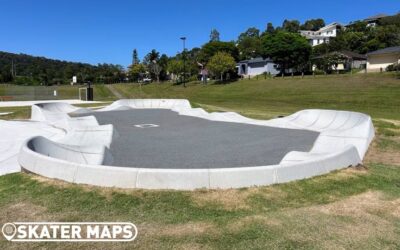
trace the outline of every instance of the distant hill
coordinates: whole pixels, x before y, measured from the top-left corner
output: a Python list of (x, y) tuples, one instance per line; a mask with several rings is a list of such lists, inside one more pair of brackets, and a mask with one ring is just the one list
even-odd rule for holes
[(48, 85), (57, 84), (66, 84), (71, 82), (72, 76), (78, 76), (78, 82), (84, 82), (88, 81), (95, 82), (104, 82), (106, 83), (119, 82), (124, 78), (124, 74), (122, 66), (110, 64), (100, 64), (96, 66), (91, 64), (75, 62), (70, 62), (39, 57), (23, 54), (17, 54), (0, 51), (0, 82), (13, 82), (17, 84), (37, 85), (38, 84)]

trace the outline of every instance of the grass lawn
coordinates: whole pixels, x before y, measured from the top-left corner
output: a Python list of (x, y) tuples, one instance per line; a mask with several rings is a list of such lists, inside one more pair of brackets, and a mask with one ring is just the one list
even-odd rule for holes
[(334, 249), (352, 248), (361, 249), (400, 249), (400, 81), (389, 74), (375, 74), (366, 76), (361, 74), (351, 76), (338, 76), (257, 80), (245, 80), (225, 85), (204, 85), (192, 83), (186, 88), (169, 84), (151, 84), (140, 87), (135, 84), (114, 85), (114, 89), (127, 98), (187, 98), (195, 105), (211, 110), (232, 110), (256, 118), (268, 118), (306, 108), (330, 108), (365, 112), (373, 117), (377, 135), (368, 152), (364, 162), (365, 167), (353, 167), (315, 178), (265, 187), (222, 190), (171, 191), (127, 190), (76, 185), (24, 173), (13, 174), (0, 177), (0, 223), (12, 221), (131, 221), (137, 225), (139, 234), (136, 240), (130, 243), (61, 243), (10, 243), (0, 239), (0, 249), (42, 248), (61, 249), (96, 249), (269, 249), (273, 248)]
[(233, 110), (252, 117), (266, 118), (280, 114), (288, 114), (306, 108), (317, 108), (351, 110), (367, 113), (374, 117), (400, 119), (400, 113), (397, 109), (400, 105), (400, 89), (399, 84), (400, 80), (395, 78), (393, 74), (357, 74), (355, 75), (336, 75), (312, 77), (308, 76), (302, 79), (298, 77), (294, 78), (287, 77), (283, 79), (279, 78), (263, 80), (261, 76), (260, 79), (243, 80), (229, 84), (212, 84), (205, 86), (199, 83), (192, 83), (186, 88), (165, 83), (161, 84), (154, 83), (140, 87), (136, 84), (118, 84), (113, 87), (128, 98), (187, 98), (193, 103), (214, 110)]

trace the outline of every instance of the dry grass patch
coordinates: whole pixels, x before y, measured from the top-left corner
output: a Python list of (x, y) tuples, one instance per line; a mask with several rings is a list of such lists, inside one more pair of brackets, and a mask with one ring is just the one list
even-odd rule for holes
[(248, 201), (249, 198), (254, 195), (261, 195), (266, 198), (284, 198), (286, 194), (281, 190), (277, 188), (273, 187), (255, 187), (251, 188), (242, 189), (210, 190), (204, 190), (192, 193), (192, 199), (195, 204), (201, 207), (211, 205), (215, 205), (220, 206), (224, 209), (229, 211), (240, 210), (244, 209), (245, 210), (251, 209), (251, 205)]
[(178, 238), (190, 236), (196, 236), (204, 234), (210, 234), (214, 235), (218, 233), (218, 231), (215, 226), (211, 223), (201, 222), (187, 222), (189, 223), (177, 224), (163, 224), (145, 223), (137, 225), (138, 229), (143, 236), (144, 237), (161, 237), (165, 236), (170, 237), (176, 237)]
[(213, 204), (220, 206), (227, 210), (249, 209), (249, 206), (246, 201), (250, 194), (254, 192), (254, 189), (245, 190), (230, 189), (226, 190), (206, 190), (192, 193), (192, 199), (195, 204), (201, 207), (206, 206)]
[(398, 217), (395, 211), (400, 205), (400, 199), (392, 200), (385, 200), (382, 193), (369, 191), (346, 199), (328, 204), (288, 210), (277, 215), (285, 222), (283, 226), (287, 237), (291, 240), (300, 243), (318, 242), (317, 248), (332, 249), (343, 248), (354, 246), (370, 248), (380, 248), (385, 245), (384, 238), (387, 244), (400, 244), (400, 239), (398, 236), (398, 229), (390, 218), (390, 215)]
[(270, 215), (263, 215), (259, 214), (261, 215), (254, 215), (248, 216), (238, 219), (238, 220), (228, 224), (227, 226), (227, 230), (232, 233), (236, 233), (239, 232), (248, 226), (252, 224), (260, 224), (267, 227), (277, 227), (282, 225), (282, 221), (278, 218), (273, 217)]
[(28, 201), (22, 201), (15, 203), (13, 203), (0, 209), (0, 221), (2, 224), (7, 222), (24, 221), (47, 221), (52, 218), (49, 218), (49, 214), (47, 212), (47, 208), (45, 207), (34, 204)]
[(124, 194), (129, 195), (133, 197), (143, 197), (144, 192), (150, 193), (151, 192), (159, 192), (156, 190), (152, 190), (132, 189), (128, 189), (109, 187), (101, 187), (85, 184), (77, 184), (71, 183), (61, 180), (49, 178), (31, 173), (27, 173), (32, 179), (49, 186), (55, 186), (59, 188), (68, 188), (77, 187), (81, 188), (85, 192), (89, 192), (96, 191), (100, 195), (107, 199), (105, 200), (111, 201), (114, 193)]
[(381, 192), (376, 192), (369, 191), (359, 195), (353, 196), (349, 198), (329, 204), (310, 208), (310, 209), (322, 212), (326, 214), (343, 216), (362, 217), (368, 216), (372, 213), (382, 213), (391, 214), (396, 208), (400, 206), (400, 199), (390, 200), (386, 200)]
[(367, 165), (373, 163), (380, 163), (392, 165), (400, 165), (400, 151), (392, 150), (383, 150), (379, 149), (377, 141), (378, 140), (380, 135), (376, 135), (376, 137), (370, 145), (366, 155), (365, 154), (364, 161)]

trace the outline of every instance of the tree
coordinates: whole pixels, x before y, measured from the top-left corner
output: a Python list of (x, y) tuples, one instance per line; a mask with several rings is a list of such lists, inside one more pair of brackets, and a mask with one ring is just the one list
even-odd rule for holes
[(259, 35), (260, 30), (254, 27), (250, 27), (252, 28), (249, 28), (244, 32), (239, 35), (238, 40), (239, 41), (245, 38), (250, 37), (254, 38), (258, 38), (260, 34)]
[(158, 52), (154, 49), (152, 49), (151, 52), (150, 52), (144, 57), (143, 62), (143, 63), (147, 65), (148, 64), (154, 61), (158, 61), (159, 57), (160, 57), (160, 53)]
[(270, 35), (274, 33), (275, 31), (275, 29), (272, 23), (269, 22), (267, 25), (265, 33), (267, 34), (271, 34)]
[(237, 47), (239, 50), (239, 56), (241, 60), (253, 58), (260, 56), (261, 56), (262, 52), (262, 45), (261, 40), (259, 34), (259, 30), (253, 27), (254, 28), (250, 28), (244, 32), (239, 35), (237, 43)]
[(129, 69), (129, 72), (133, 80), (134, 81), (136, 82), (141, 79), (146, 72), (147, 70), (146, 66), (143, 64), (142, 64), (138, 63), (140, 64), (136, 64), (132, 65)]
[(300, 22), (296, 20), (289, 20), (285, 19), (282, 25), (282, 29), (287, 32), (296, 33), (299, 31), (300, 27)]
[(159, 75), (160, 75), (160, 80), (166, 80), (167, 78), (167, 68), (169, 60), (169, 58), (166, 54), (162, 54), (159, 60), (158, 61), (159, 66), (160, 64), (161, 70), (161, 71)]
[(157, 79), (157, 82), (159, 82), (161, 69), (160, 64), (159, 66), (158, 61), (160, 58), (160, 53), (158, 52), (154, 49), (153, 49), (144, 57), (143, 62), (143, 63), (147, 68), (150, 72), (152, 80), (153, 79)]
[(210, 59), (213, 56), (218, 52), (225, 52), (231, 55), (235, 60), (239, 60), (239, 51), (234, 42), (229, 42), (215, 41), (213, 42), (209, 42), (203, 45), (199, 53), (198, 54), (197, 59), (198, 61), (203, 63), (207, 63)]
[(317, 19), (312, 19), (308, 20), (303, 24), (301, 25), (300, 29), (305, 30), (309, 30), (316, 31), (325, 26), (325, 21), (323, 19), (319, 18)]
[(207, 68), (216, 76), (220, 76), (220, 80), (223, 81), (223, 78), (224, 74), (235, 69), (236, 65), (234, 58), (229, 54), (225, 52), (217, 52), (210, 60), (208, 64), (207, 63)]
[[(80, 82), (84, 81), (109, 82), (117, 82), (126, 77), (122, 67), (118, 65), (108, 64), (90, 65), (90, 64), (70, 62), (50, 59), (22, 54), (16, 54), (4, 52), (0, 52), (0, 71), (1, 77), (0, 81), (8, 82), (13, 81), (16, 83), (27, 84), (38, 84), (42, 83), (51, 84), (68, 84), (72, 81), (72, 76), (78, 76)], [(13, 64), (17, 72), (17, 77), (13, 77), (10, 69)]]
[(318, 59), (314, 60), (314, 62), (318, 68), (325, 71), (326, 72), (333, 70), (337, 70), (339, 64), (344, 64), (347, 60), (347, 58), (343, 55), (341, 53), (335, 52), (333, 52), (320, 56)]
[(301, 68), (308, 62), (310, 55), (311, 51), (311, 47), (306, 39), (299, 34), (295, 33), (284, 32), (280, 31), (274, 35), (266, 36), (262, 37), (263, 46), (265, 51), (265, 55), (271, 58), (277, 64), (278, 64), (282, 74), (284, 74), (286, 69), (297, 69)]
[(338, 32), (337, 36), (331, 38), (328, 44), (323, 44), (313, 47), (314, 54), (322, 54), (342, 50), (348, 50), (356, 52), (363, 54), (376, 50), (388, 47), (396, 46), (400, 46), (400, 25), (385, 25), (373, 27), (366, 27), (366, 22), (355, 22), (345, 30)]
[(183, 72), (183, 61), (176, 58), (169, 60), (167, 67), (168, 72), (176, 76), (180, 76)]
[(158, 83), (160, 80), (160, 74), (162, 70), (161, 66), (157, 63), (157, 60), (156, 62), (155, 60), (150, 63), (149, 63), (148, 67), (150, 71), (150, 72), (157, 80)]
[(210, 37), (210, 42), (220, 41), (220, 34), (215, 28), (211, 30)]
[(132, 65), (139, 64), (140, 62), (139, 57), (138, 59), (138, 54), (136, 49), (133, 50), (132, 59)]

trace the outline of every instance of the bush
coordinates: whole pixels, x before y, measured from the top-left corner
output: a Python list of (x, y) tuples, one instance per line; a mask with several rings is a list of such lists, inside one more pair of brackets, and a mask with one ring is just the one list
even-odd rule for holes
[(399, 71), (400, 69), (400, 64), (396, 63), (394, 64), (392, 64), (386, 67), (386, 71)]
[(38, 80), (31, 77), (21, 76), (19, 76), (14, 78), (13, 83), (19, 85), (38, 85), (40, 84)]

